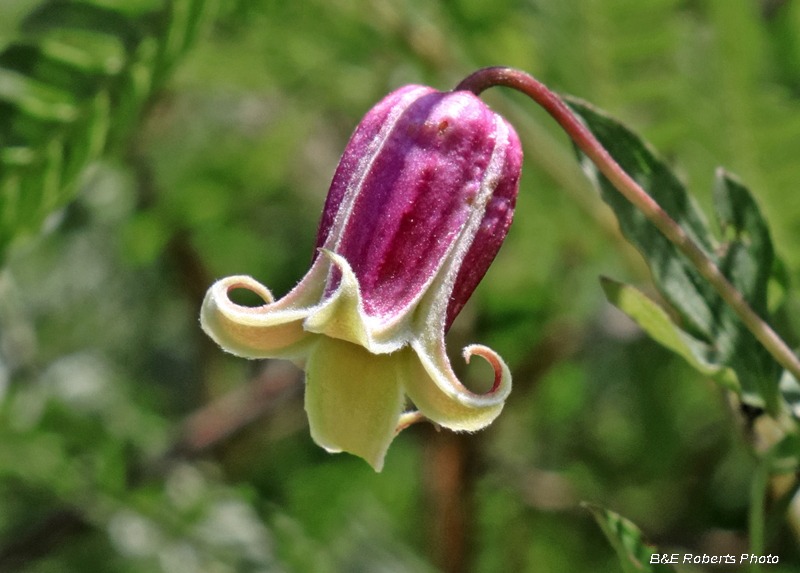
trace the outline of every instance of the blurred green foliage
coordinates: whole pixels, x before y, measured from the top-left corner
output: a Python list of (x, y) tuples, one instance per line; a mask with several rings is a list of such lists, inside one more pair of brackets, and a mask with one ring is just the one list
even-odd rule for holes
[[(717, 164), (736, 172), (754, 191), (794, 284), (800, 284), (800, 100), (800, 5), (797, 1), (713, 0), (403, 0), (221, 0), (211, 26), (164, 61), (160, 79), (126, 107), (110, 96), (104, 144), (85, 157), (91, 168), (59, 178), (57, 200), (35, 204), (19, 230), (36, 238), (13, 246), (0, 280), (0, 570), (37, 572), (418, 571), (620, 571), (616, 555), (581, 500), (607, 507), (632, 520), (661, 552), (747, 553), (748, 511), (756, 462), (749, 428), (718, 387), (643, 334), (605, 301), (597, 276), (610, 275), (652, 292), (642, 260), (622, 243), (608, 212), (582, 176), (565, 137), (532, 103), (496, 89), (484, 98), (517, 127), (527, 153), (516, 219), (499, 257), (448, 336), (451, 351), (476, 341), (495, 348), (513, 368), (515, 388), (501, 417), (485, 433), (455, 436), (419, 424), (403, 432), (392, 447), (381, 475), (353, 456), (330, 456), (310, 441), (298, 391), (263, 397), (265, 414), (203, 450), (172, 448), (186, 435), (215, 435), (221, 420), (187, 415), (274, 374), (273, 365), (226, 356), (200, 333), (197, 317), (202, 294), (216, 277), (249, 273), (281, 295), (306, 272), (327, 187), (350, 134), (370, 105), (401, 84), (416, 82), (447, 90), (480, 65), (521, 67), (559, 91), (587, 99), (627, 122), (658, 148), (710, 213), (712, 180)], [(197, 5), (194, 1), (84, 0), (119, 15), (159, 46), (170, 45), (169, 26), (147, 15)], [(42, 35), (21, 24), (35, 10), (58, 30), (57, 2), (0, 2), (0, 44), (43, 45)], [(34, 156), (7, 152), (35, 140), (40, 146), (25, 176), (42, 178), (58, 162), (52, 141), (69, 146), (76, 132), (46, 125), (3, 142), (2, 160)], [(787, 525), (768, 540), (767, 550), (782, 558), (770, 571), (800, 571), (800, 553)], [(792, 298), (775, 326), (789, 333), (800, 311)], [(484, 370), (461, 371), (469, 386), (480, 389)], [(19, 51), (0, 63), (27, 75)], [(79, 108), (106, 91), (73, 93)], [(10, 87), (0, 75), (0, 96)]]

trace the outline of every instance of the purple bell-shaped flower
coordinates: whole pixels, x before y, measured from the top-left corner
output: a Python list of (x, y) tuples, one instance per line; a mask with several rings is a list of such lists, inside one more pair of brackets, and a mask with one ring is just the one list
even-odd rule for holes
[[(248, 276), (234, 276), (218, 281), (208, 291), (201, 312), (201, 326), (224, 350), (247, 358), (288, 358), (306, 371), (305, 405), (313, 439), (330, 452), (346, 451), (361, 456), (378, 471), (404, 414), (407, 395), (421, 414), (440, 425), (460, 432), (482, 429), (497, 417), (511, 388), (510, 372), (500, 357), (486, 346), (473, 345), (464, 349), (465, 360), (475, 353), (489, 360), (495, 371), (495, 384), (489, 392), (480, 396), (466, 389), (455, 376), (445, 351), (445, 333), (495, 258), (512, 222), (522, 160), (521, 145), (512, 127), (468, 91), (442, 93), (424, 86), (407, 86), (390, 94), (369, 112), (353, 134), (335, 174), (320, 223), (315, 254), (309, 272), (292, 291), (276, 302), (268, 289)], [(266, 301), (262, 307), (244, 307), (232, 302), (227, 294), (237, 288), (250, 289)]]

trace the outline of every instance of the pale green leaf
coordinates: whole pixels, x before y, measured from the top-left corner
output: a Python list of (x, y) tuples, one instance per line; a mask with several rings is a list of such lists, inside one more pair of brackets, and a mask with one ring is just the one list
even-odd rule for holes
[(711, 353), (710, 347), (704, 342), (693, 337), (675, 324), (664, 309), (636, 288), (601, 276), (601, 284), (608, 300), (615, 306), (627, 314), (655, 341), (678, 354), (688, 361), (692, 366), (705, 375), (712, 377), (725, 387), (738, 392), (740, 388), (735, 374), (731, 369), (709, 361), (708, 357)]

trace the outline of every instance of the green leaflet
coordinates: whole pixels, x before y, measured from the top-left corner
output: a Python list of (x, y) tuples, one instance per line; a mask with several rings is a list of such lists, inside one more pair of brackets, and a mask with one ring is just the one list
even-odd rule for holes
[(731, 369), (709, 361), (712, 350), (706, 343), (693, 337), (675, 324), (663, 308), (636, 288), (601, 276), (601, 284), (607, 298), (611, 303), (631, 317), (649, 336), (662, 345), (682, 356), (695, 368), (705, 375), (713, 378), (728, 389), (739, 392), (740, 388), (736, 375)]
[(654, 548), (646, 544), (642, 538), (642, 533), (634, 523), (616, 513), (593, 504), (583, 503), (583, 507), (590, 511), (616, 552), (624, 573), (669, 573), (675, 570), (669, 565), (661, 563), (650, 563), (651, 557), (656, 552)]
[(165, 79), (178, 58), (186, 51), (209, 16), (216, 0), (172, 0), (139, 2), (115, 5), (91, 0), (49, 0), (39, 5), (21, 24), (18, 39), (0, 51), (0, 263), (5, 256), (8, 246), (16, 237), (37, 232), (48, 215), (69, 202), (74, 196), (80, 176), (104, 151), (122, 144), (148, 100)]
[[(582, 167), (599, 188), (603, 199), (615, 212), (624, 236), (642, 253), (650, 267), (656, 287), (680, 317), (680, 325), (674, 324), (665, 313), (654, 313), (654, 303), (619, 286), (605, 288), (611, 302), (616, 305), (620, 295), (624, 300), (620, 308), (631, 315), (656, 340), (685, 357), (695, 367), (731, 388), (735, 387), (731, 375), (737, 380), (743, 402), (776, 412), (778, 403), (778, 383), (782, 369), (683, 254), (599, 172), (592, 162), (581, 155)], [(582, 101), (567, 97), (567, 103), (626, 172), (648, 192), (720, 269), (760, 316), (767, 317), (767, 292), (773, 270), (782, 268), (776, 263), (768, 226), (748, 189), (722, 169), (717, 170), (714, 186), (714, 202), (723, 236), (721, 242), (714, 237), (702, 212), (677, 178), (646, 142), (620, 123)]]

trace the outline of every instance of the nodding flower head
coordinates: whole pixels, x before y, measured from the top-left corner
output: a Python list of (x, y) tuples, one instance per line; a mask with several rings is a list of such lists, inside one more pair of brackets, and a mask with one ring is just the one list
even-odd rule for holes
[[(201, 312), (201, 326), (224, 350), (248, 358), (288, 358), (304, 368), (306, 375), (305, 404), (313, 439), (330, 452), (346, 451), (362, 457), (380, 472), (388, 446), (410, 412), (404, 413), (407, 395), (420, 414), (442, 426), (459, 431), (475, 431), (491, 423), (500, 412), (511, 388), (511, 374), (502, 359), (489, 348), (475, 344), (463, 349), (466, 361), (475, 353), (488, 360), (495, 372), (495, 383), (487, 394), (475, 394), (464, 387), (455, 375), (445, 351), (445, 334), (494, 259), (510, 227), (516, 199), (522, 159), (520, 142), (512, 127), (468, 91), (442, 93), (423, 86), (408, 86), (391, 93), (367, 114), (352, 136), (334, 176), (321, 219), (314, 256), (309, 271), (293, 290), (276, 302), (268, 289), (248, 276), (232, 276), (214, 283), (207, 293)], [(230, 290), (246, 288), (261, 296), (266, 303), (258, 307), (243, 307), (229, 300)]]

